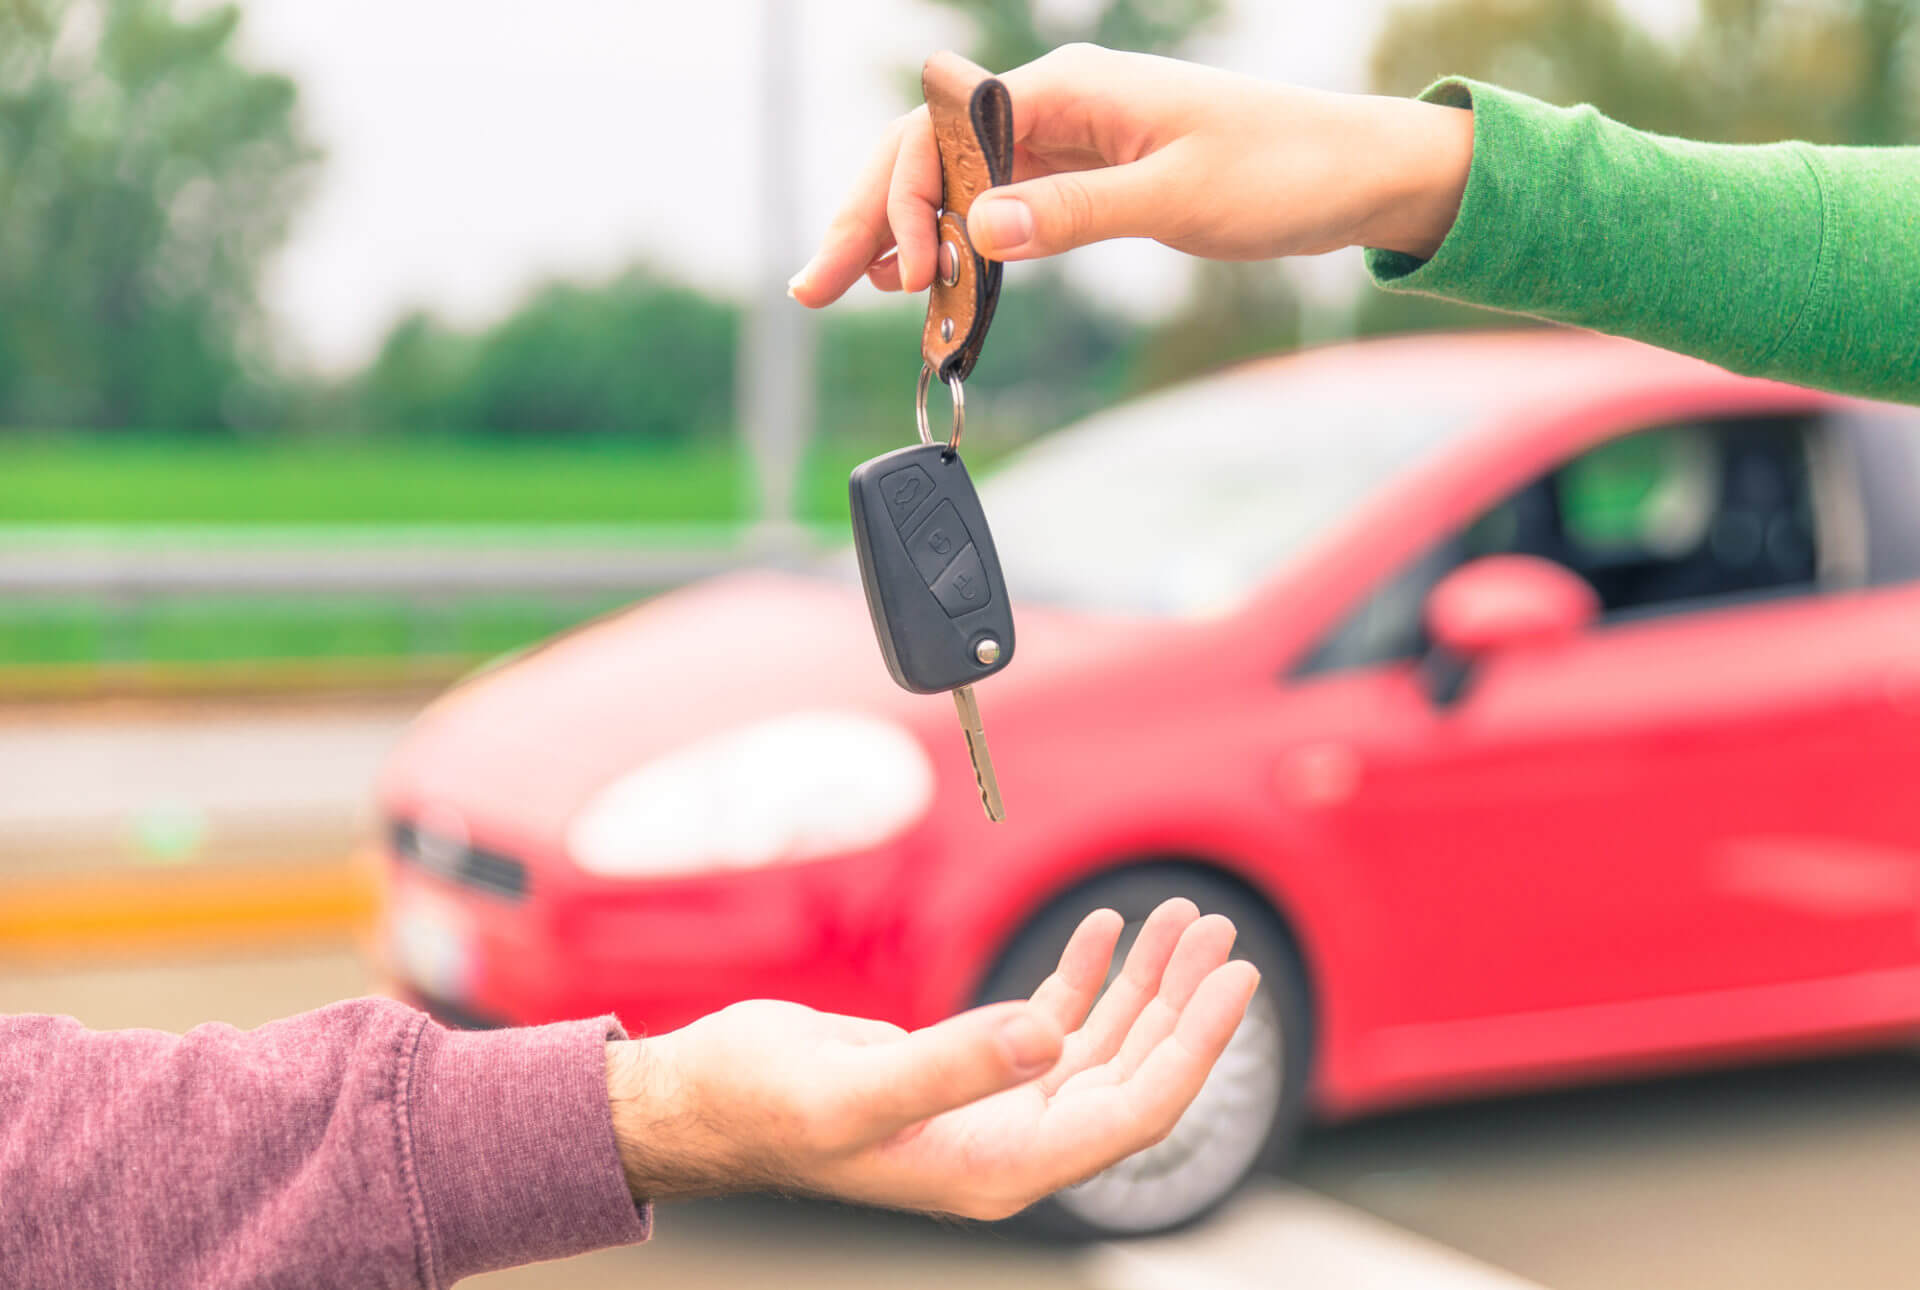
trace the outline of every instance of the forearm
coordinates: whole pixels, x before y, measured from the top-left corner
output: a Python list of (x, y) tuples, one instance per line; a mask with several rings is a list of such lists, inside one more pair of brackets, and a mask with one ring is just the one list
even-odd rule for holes
[(10, 1286), (123, 1285), (444, 1285), (473, 1272), (645, 1237), (647, 1224), (623, 1186), (606, 1097), (608, 1025), (599, 1022), (479, 1035), (448, 1032), (392, 1001), (359, 1000), (246, 1032), (210, 1025), (180, 1036), (151, 1031), (89, 1032), (67, 1018), (0, 1017), (0, 1261)]
[(1435, 100), (1474, 107), (1473, 162), (1454, 226), (1429, 261), (1376, 248), (1368, 260), (1381, 285), (1566, 322), (1690, 353), (1738, 371), (1855, 393), (1920, 402), (1920, 150), (1817, 148), (1797, 143), (1744, 147), (1702, 144), (1648, 135), (1604, 118), (1590, 108), (1558, 109), (1491, 87), (1450, 80), (1428, 92)]

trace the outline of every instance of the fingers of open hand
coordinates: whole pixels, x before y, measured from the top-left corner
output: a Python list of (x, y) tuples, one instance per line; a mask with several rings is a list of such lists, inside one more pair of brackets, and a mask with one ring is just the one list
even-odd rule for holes
[(1151, 1052), (1172, 1033), (1203, 980), (1228, 960), (1237, 934), (1232, 921), (1218, 914), (1201, 917), (1184, 930), (1163, 974), (1157, 994), (1142, 1009), (1125, 1036), (1117, 1053), (1109, 1060), (1078, 1074), (1059, 1091), (1070, 1096), (1078, 1087), (1123, 1081), (1137, 1071)]
[(1194, 1099), (1230, 1039), (1258, 985), (1259, 974), (1250, 962), (1234, 961), (1215, 968), (1199, 984), (1170, 1034), (1157, 1042), (1134, 1073), (1122, 1081), (1055, 1098), (1046, 1113), (1040, 1142), (1055, 1170), (1049, 1191), (1079, 1181), (1164, 1138)]
[(1154, 1045), (1134, 1072), (1116, 1086), (1127, 1095), (1133, 1129), (1149, 1142), (1164, 1136), (1199, 1091), (1241, 1021), (1259, 982), (1259, 971), (1246, 961), (1232, 961), (1212, 969), (1196, 988), (1171, 1033)]
[(1046, 1012), (1024, 1000), (979, 1008), (889, 1042), (879, 1042), (839, 1054), (835, 1098), (846, 1119), (847, 1147), (877, 1141), (923, 1120), (973, 1102), (1035, 1077), (1056, 1062), (1062, 1041), (1060, 1029)]
[(813, 258), (795, 276), (789, 286), (795, 299), (812, 309), (822, 307), (839, 298), (894, 242), (887, 216), (888, 196), (903, 137), (912, 118), (911, 114), (894, 122), (867, 161), (842, 208), (834, 218)]
[(1048, 1014), (1064, 1033), (1071, 1033), (1084, 1022), (1105, 982), (1114, 949), (1125, 924), (1119, 914), (1111, 909), (1099, 909), (1088, 914), (1077, 927), (1062, 952), (1058, 966), (1031, 996), (1032, 1003)]
[(1185, 929), (1199, 918), (1199, 911), (1191, 900), (1177, 897), (1162, 903), (1148, 916), (1128, 954), (1121, 972), (1094, 1006), (1084, 1026), (1070, 1035), (1061, 1061), (1041, 1082), (1046, 1092), (1053, 1093), (1079, 1071), (1106, 1061), (1116, 1054), (1138, 1014), (1158, 992), (1162, 976)]
[(836, 1014), (821, 1014), (822, 1024), (833, 1036), (851, 1044), (864, 1045), (896, 1042), (911, 1033), (892, 1023), (861, 1017)]

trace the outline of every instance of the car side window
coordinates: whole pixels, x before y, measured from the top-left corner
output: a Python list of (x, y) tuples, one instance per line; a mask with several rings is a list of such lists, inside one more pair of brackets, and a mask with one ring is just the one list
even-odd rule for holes
[(1605, 616), (1622, 617), (1671, 612), (1735, 598), (1808, 592), (1818, 586), (1821, 564), (1815, 513), (1815, 472), (1808, 425), (1798, 418), (1667, 425), (1610, 440), (1565, 463), (1490, 509), (1463, 536), (1462, 555), (1525, 554), (1552, 560), (1581, 575), (1598, 593)]
[(1339, 671), (1419, 657), (1427, 649), (1423, 616), (1426, 597), (1441, 578), (1458, 563), (1457, 544), (1449, 543), (1426, 553), (1368, 596), (1292, 670), (1300, 676)]
[(1920, 580), (1920, 410), (1872, 405), (1848, 407), (1835, 415), (1832, 423), (1838, 439), (1845, 443), (1857, 459), (1857, 491), (1863, 507), (1864, 581), (1877, 586)]
[(1535, 479), (1484, 511), (1473, 523), (1417, 560), (1358, 606), (1295, 671), (1308, 674), (1418, 657), (1427, 647), (1420, 616), (1427, 593), (1448, 571), (1469, 560), (1496, 554), (1526, 554), (1561, 563), (1594, 586), (1606, 617), (1619, 619), (1697, 609), (1737, 599), (1810, 592), (1820, 585), (1833, 553), (1823, 552), (1815, 500), (1834, 478), (1808, 419), (1775, 417), (1664, 425), (1608, 440)]

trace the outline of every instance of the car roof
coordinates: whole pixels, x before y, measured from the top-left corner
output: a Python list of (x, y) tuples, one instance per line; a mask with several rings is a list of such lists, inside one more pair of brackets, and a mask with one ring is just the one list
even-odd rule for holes
[(1764, 384), (1698, 360), (1635, 342), (1562, 327), (1542, 327), (1522, 330), (1410, 335), (1342, 343), (1254, 361), (1237, 370), (1241, 376), (1274, 381), (1275, 391), (1299, 392), (1323, 385), (1333, 390), (1367, 388), (1382, 382), (1413, 388), (1475, 409), (1479, 419), (1498, 419), (1549, 400), (1627, 397), (1644, 390)]

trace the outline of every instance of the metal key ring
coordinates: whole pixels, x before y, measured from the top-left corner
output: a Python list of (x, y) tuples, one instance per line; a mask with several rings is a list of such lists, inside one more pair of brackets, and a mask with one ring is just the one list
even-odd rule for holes
[[(917, 384), (915, 405), (916, 423), (922, 443), (930, 445), (934, 443), (930, 428), (927, 406), (927, 398), (934, 370), (931, 364), (923, 363)], [(963, 434), (965, 418), (963, 386), (958, 377), (948, 376), (945, 381), (952, 398), (952, 414), (951, 431), (947, 446), (949, 452), (956, 452)]]

